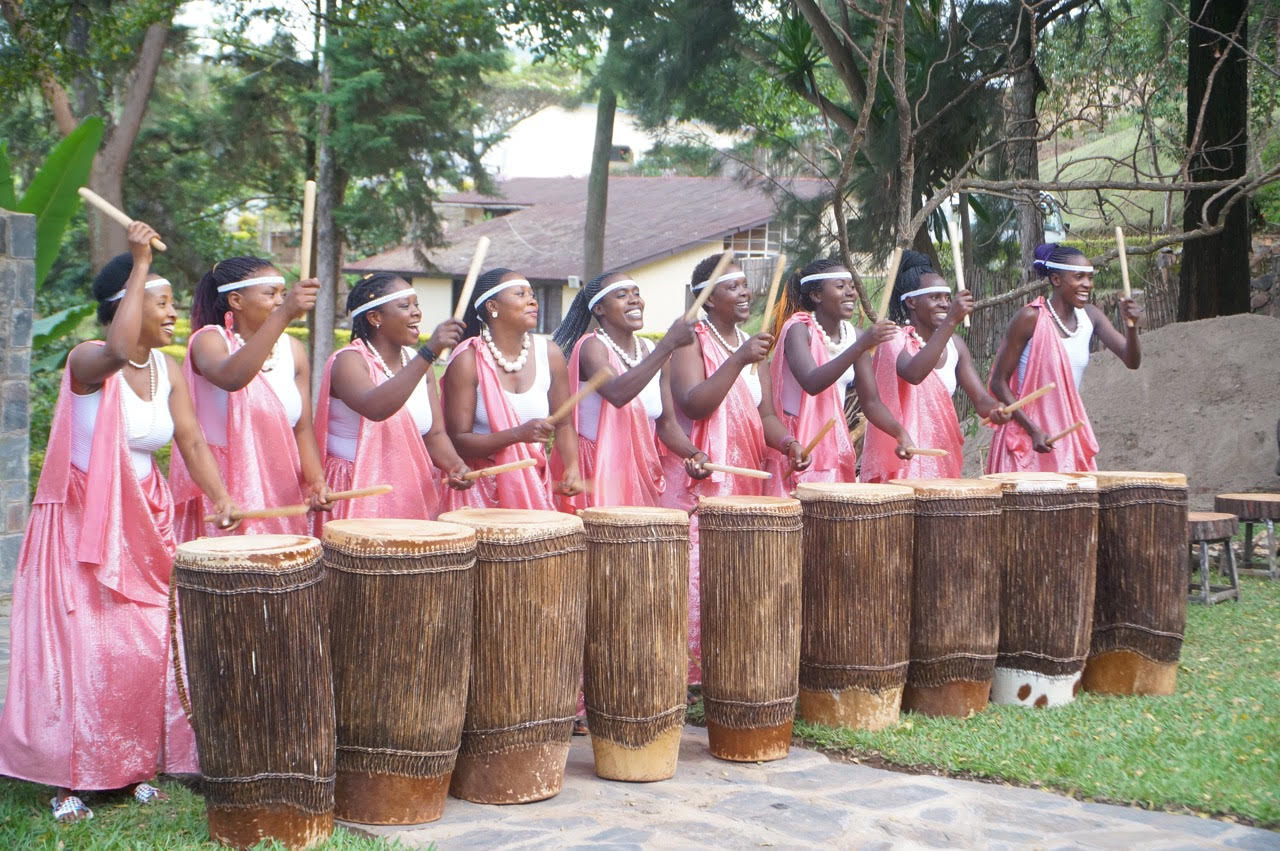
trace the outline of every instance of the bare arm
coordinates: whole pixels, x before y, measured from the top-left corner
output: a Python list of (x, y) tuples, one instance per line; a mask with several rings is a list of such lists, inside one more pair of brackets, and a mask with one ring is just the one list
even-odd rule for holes
[[(564, 478), (560, 488), (562, 493), (570, 494), (581, 492), (582, 488), (579, 478), (578, 437), (572, 416), (565, 416), (555, 427), (555, 448), (563, 461), (565, 469)], [(567, 363), (563, 354), (557, 346), (548, 345), (548, 362), (551, 378), (551, 383), (548, 393), (549, 410), (555, 411), (570, 398)]]
[(315, 433), (310, 396), (310, 369), (305, 348), (300, 341), (290, 337), (289, 344), (292, 348), (295, 367), (295, 383), (301, 398), (302, 407), (301, 414), (293, 429), (298, 450), (303, 481), (306, 485), (307, 495), (313, 498), (313, 505), (324, 504), (327, 491)]
[(106, 332), (105, 345), (77, 346), (68, 358), (68, 367), (71, 371), (73, 391), (82, 395), (95, 392), (109, 376), (123, 368), (139, 340), (146, 279), (149, 274), (152, 256), (149, 240), (158, 234), (146, 224), (136, 221), (128, 227), (128, 237), (133, 260), (132, 270), (125, 283), (125, 294), (119, 301), (115, 314)]
[(897, 326), (887, 321), (882, 321), (857, 338), (854, 344), (820, 366), (816, 364), (810, 351), (810, 329), (799, 324), (794, 325), (789, 329), (784, 344), (787, 364), (800, 387), (809, 395), (817, 395), (837, 381), (862, 354), (878, 344), (886, 341), (898, 332)]
[(167, 355), (159, 354), (165, 358), (172, 389), (169, 398), (170, 411), (174, 424), (174, 440), (194, 481), (213, 503), (218, 525), (225, 528), (229, 525), (229, 515), (233, 508), (230, 498), (197, 420), (183, 373), (174, 360)]
[[(1120, 358), (1127, 368), (1132, 370), (1140, 367), (1141, 355), (1137, 321), (1142, 313), (1134, 300), (1130, 298), (1121, 301), (1121, 311), (1124, 333), (1120, 333), (1098, 307), (1092, 304), (1086, 305), (1085, 310), (1094, 324), (1094, 331), (1102, 343)], [(1126, 319), (1134, 319), (1134, 325), (1127, 325)]]
[[(989, 388), (995, 398), (1005, 405), (1017, 401), (1009, 383), (1018, 366), (1021, 354), (1033, 335), (1038, 313), (1037, 308), (1025, 307), (1011, 321), (997, 354)], [(1046, 436), (1041, 429), (1030, 420), (1022, 410), (1013, 412), (1013, 420), (1031, 436), (1034, 444), (1047, 446), (1044, 442)]]
[(694, 445), (677, 420), (670, 388), (670, 368), (662, 372), (661, 385), (663, 409), (656, 423), (656, 432), (659, 439), (671, 452), (684, 460), (685, 470), (692, 478), (701, 479), (711, 475), (710, 471), (703, 470), (699, 465), (704, 461), (709, 460), (705, 452)]
[(860, 356), (855, 369), (855, 385), (864, 415), (870, 423), (884, 432), (895, 437), (898, 442), (898, 456), (905, 457), (902, 448), (913, 445), (913, 439), (884, 404), (879, 394), (873, 367), (872, 358), (869, 354)]
[(246, 344), (230, 354), (224, 340), (218, 335), (208, 333), (197, 335), (191, 346), (192, 367), (194, 372), (225, 391), (234, 392), (245, 387), (257, 376), (279, 338), (293, 320), (306, 314), (315, 304), (319, 283), (315, 278), (296, 283), (284, 301), (271, 312)]
[(803, 458), (803, 446), (798, 436), (792, 435), (775, 412), (772, 399), (771, 376), (768, 370), (760, 370), (761, 398), (758, 408), (764, 433), (766, 444), (787, 456), (794, 468), (798, 470), (806, 469), (812, 463), (812, 459)]
[[(759, 333), (746, 341), (721, 364), (711, 376), (706, 376), (699, 343), (678, 349), (672, 358), (671, 391), (675, 403), (689, 420), (704, 419), (716, 410), (723, 402), (742, 370), (751, 364), (764, 360), (773, 341), (773, 337), (766, 333)], [(708, 341), (706, 345), (716, 345)]]
[(980, 379), (965, 341), (957, 336), (955, 344), (958, 359), (956, 372), (957, 382), (969, 397), (978, 415), (992, 420), (998, 423), (1007, 422), (1009, 415), (992, 414), (999, 406), (999, 402), (994, 398)]
[(469, 349), (454, 357), (445, 373), (443, 381), (445, 392), (449, 397), (450, 403), (444, 414), (446, 432), (457, 451), (463, 458), (488, 458), (512, 444), (542, 442), (551, 439), (556, 430), (544, 419), (534, 419), (513, 428), (494, 433), (477, 433), (473, 431), (478, 392), (475, 351)]
[(461, 477), (469, 470), (446, 433), (444, 417), (436, 381), (428, 380), (428, 391), (432, 416), (432, 425), (423, 439), (429, 455), (436, 467), (447, 474), (449, 486), (459, 489), (469, 488), (472, 484)]
[(896, 367), (898, 376), (914, 386), (922, 383), (937, 366), (946, 349), (947, 341), (952, 338), (957, 328), (972, 309), (973, 297), (969, 291), (963, 291), (957, 294), (950, 307), (945, 321), (933, 334), (923, 348), (913, 356), (908, 354), (904, 348), (899, 354)]

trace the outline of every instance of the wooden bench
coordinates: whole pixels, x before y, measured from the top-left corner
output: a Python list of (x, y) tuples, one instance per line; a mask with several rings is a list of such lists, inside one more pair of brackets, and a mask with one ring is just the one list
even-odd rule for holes
[[(1192, 548), (1199, 547), (1200, 584), (1197, 588), (1193, 575), (1188, 594), (1189, 602), (1210, 605), (1230, 599), (1239, 600), (1239, 585), (1237, 568), (1231, 540), (1238, 528), (1238, 519), (1234, 514), (1215, 512), (1189, 512), (1188, 517), (1188, 537)], [(1209, 543), (1222, 543), (1227, 569), (1222, 571), (1222, 558), (1219, 559), (1219, 569), (1226, 577), (1230, 585), (1216, 586), (1210, 584), (1208, 547)]]
[[(1280, 493), (1232, 493), (1219, 495), (1215, 499), (1215, 511), (1233, 514), (1245, 525), (1244, 553), (1240, 564), (1239, 573), (1261, 576), (1280, 581), (1280, 571), (1277, 567), (1277, 544), (1275, 526), (1280, 519)], [(1266, 568), (1256, 567), (1253, 558), (1253, 529), (1255, 525), (1263, 527), (1267, 533), (1267, 553)]]

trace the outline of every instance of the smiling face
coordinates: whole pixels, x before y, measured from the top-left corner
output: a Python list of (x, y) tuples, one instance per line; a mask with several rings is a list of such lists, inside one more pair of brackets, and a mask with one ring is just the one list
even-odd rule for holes
[[(851, 278), (829, 278), (822, 281), (819, 287), (808, 294), (808, 299), (813, 305), (814, 312), (821, 317), (838, 320), (847, 320), (853, 316), (857, 306), (855, 289)], [(828, 270), (832, 273), (847, 272), (843, 267)]]
[[(284, 284), (257, 284), (228, 292), (227, 302), (238, 324), (244, 325), (247, 329), (256, 330), (273, 310), (283, 302), (286, 290)], [(278, 276), (279, 272), (272, 267), (266, 266), (252, 271), (242, 279), (266, 276)]]
[[(605, 294), (592, 309), (593, 314), (607, 332), (611, 330), (636, 332), (643, 327), (644, 308), (645, 303), (640, 294), (638, 286), (633, 284), (617, 288)], [(624, 273), (607, 277), (601, 284), (603, 289), (618, 281), (628, 279)]]
[[(749, 317), (752, 294), (748, 280), (743, 276), (712, 285), (716, 287), (705, 303), (707, 314), (726, 324), (738, 324), (744, 322)], [(741, 273), (741, 267), (731, 263), (723, 274), (727, 275)]]
[(402, 279), (396, 279), (391, 284), (386, 293), (396, 292), (404, 295), (400, 298), (395, 298), (368, 312), (369, 323), (375, 340), (382, 340), (396, 345), (414, 347), (418, 345), (420, 330), (421, 314), (416, 293), (408, 283)]
[[(1073, 308), (1083, 308), (1088, 302), (1094, 283), (1094, 272), (1062, 270), (1053, 270), (1049, 280), (1065, 304)], [(1067, 256), (1063, 263), (1071, 265), (1088, 266), (1088, 260), (1081, 254)]]
[[(532, 287), (526, 283), (505, 288), (486, 301), (481, 308), (481, 315), (486, 323), (493, 327), (509, 328), (521, 332), (536, 330), (538, 321), (538, 303)], [(519, 273), (512, 272), (504, 274), (499, 283), (523, 279)]]
[[(139, 340), (147, 349), (167, 346), (173, 342), (174, 328), (177, 315), (171, 286), (164, 285), (145, 289), (143, 298), (142, 319)], [(148, 275), (148, 281), (158, 279), (159, 275)]]
[[(918, 328), (935, 329), (944, 322), (951, 305), (951, 293), (929, 293), (908, 298), (905, 302), (912, 324)], [(946, 281), (936, 273), (921, 274), (918, 286), (923, 289), (938, 286), (947, 286)]]

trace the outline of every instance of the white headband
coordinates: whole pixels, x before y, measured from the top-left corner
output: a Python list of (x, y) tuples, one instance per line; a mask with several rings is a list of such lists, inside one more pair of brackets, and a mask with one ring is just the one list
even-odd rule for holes
[[(144, 288), (150, 288), (162, 286), (172, 286), (170, 281), (164, 278), (158, 278), (150, 280), (145, 283)], [(116, 293), (104, 300), (107, 302), (113, 302), (122, 299), (126, 292), (124, 287)]]
[(254, 277), (218, 286), (217, 293), (225, 293), (242, 288), (259, 284), (271, 284), (282, 285), (286, 282), (284, 277), (278, 275), (264, 276)]
[(474, 302), (473, 306), (477, 309), (488, 300), (503, 290), (515, 286), (529, 286), (529, 281), (522, 278), (517, 278), (500, 283), (481, 294)]
[(624, 279), (615, 282), (601, 289), (588, 303), (588, 309), (589, 311), (607, 294), (620, 288), (638, 286), (634, 280), (628, 279)]
[[(729, 281), (746, 278), (745, 273), (739, 271), (725, 274), (716, 279), (715, 284), (719, 284)], [(710, 280), (706, 280), (691, 286), (691, 291), (697, 291), (712, 283)]]
[(852, 280), (852, 275), (849, 271), (835, 272), (828, 272), (816, 273), (802, 277), (799, 282), (802, 285), (811, 281), (830, 280)]
[(360, 314), (367, 311), (381, 306), (398, 298), (404, 298), (414, 294), (414, 290), (411, 288), (392, 291), (360, 305), (351, 311), (350, 316), (353, 319)]
[(1091, 265), (1082, 265), (1064, 264), (1051, 261), (1040, 261), (1045, 267), (1059, 270), (1084, 272), (1091, 273), (1095, 273), (1095, 268)]
[(910, 291), (900, 296), (900, 302), (905, 302), (906, 299), (922, 295), (936, 293), (945, 293), (950, 294), (952, 289), (948, 286), (940, 285), (938, 286), (926, 287)]

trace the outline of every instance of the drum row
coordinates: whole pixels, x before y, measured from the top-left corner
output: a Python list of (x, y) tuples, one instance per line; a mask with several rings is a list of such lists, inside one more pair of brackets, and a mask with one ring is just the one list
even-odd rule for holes
[[(685, 711), (690, 518), (679, 510), (601, 507), (573, 515), (497, 509), (448, 512), (440, 521), (350, 520), (327, 523), (323, 540), (286, 536), (204, 538), (179, 547), (175, 562), (189, 691), (212, 837), (243, 848), (269, 837), (298, 848), (324, 841), (336, 817), (362, 823), (418, 823), (440, 818), (447, 793), (481, 803), (517, 803), (550, 797), (561, 790), (581, 677), (598, 775), (617, 780), (660, 780), (674, 775)], [(1043, 706), (1069, 701), (1079, 685), (1115, 693), (1170, 693), (1184, 625), (1185, 478), (1159, 474), (1098, 474), (1095, 479), (1030, 474), (1005, 480), (935, 480), (886, 485), (805, 485), (792, 498), (706, 498), (699, 504), (703, 689), (710, 749), (719, 758), (755, 761), (786, 756), (794, 717), (873, 730), (895, 722), (900, 708), (965, 716), (993, 700)]]

